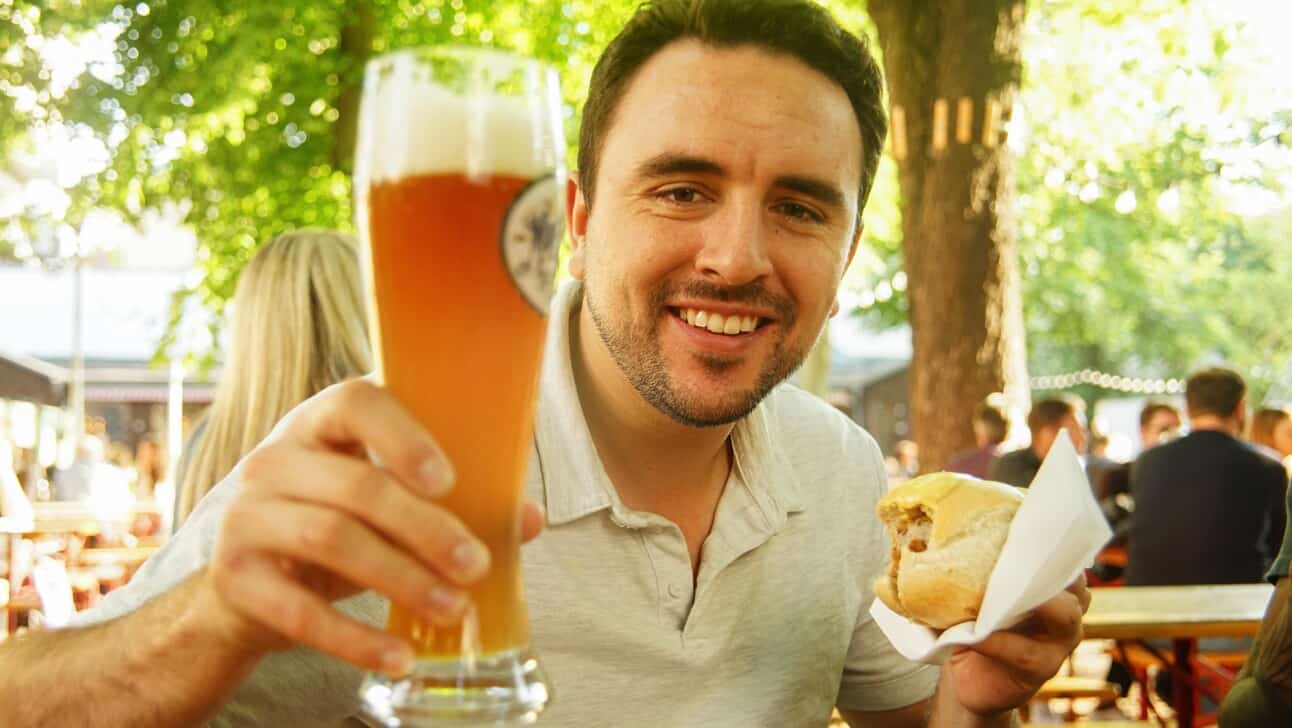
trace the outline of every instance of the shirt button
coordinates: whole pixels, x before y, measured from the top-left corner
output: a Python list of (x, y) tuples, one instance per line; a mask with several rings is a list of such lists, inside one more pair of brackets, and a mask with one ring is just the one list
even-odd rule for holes
[(670, 584), (667, 588), (667, 592), (670, 597), (676, 599), (682, 597), (682, 590), (680, 586), (676, 584)]

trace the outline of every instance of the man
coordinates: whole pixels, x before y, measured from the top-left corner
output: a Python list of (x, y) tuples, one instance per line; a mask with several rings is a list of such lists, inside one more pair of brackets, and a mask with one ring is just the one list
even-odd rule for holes
[[(942, 676), (898, 658), (866, 612), (886, 548), (872, 507), (885, 487), (876, 444), (824, 403), (779, 384), (800, 364), (831, 311), (839, 280), (860, 236), (859, 214), (871, 185), (884, 133), (879, 70), (862, 45), (818, 7), (802, 0), (666, 0), (644, 7), (606, 51), (594, 72), (580, 136), (579, 173), (567, 189), (575, 284), (562, 289), (553, 306), (528, 487), (546, 506), (547, 533), (523, 554), (534, 642), (558, 691), (547, 721), (556, 726), (824, 725), (835, 703), (855, 726), (1003, 726), (1075, 646), (1088, 593), (1080, 583), (1041, 606), (1027, 623), (953, 656)], [(406, 644), (380, 630), (383, 595), (443, 624), (456, 624), (466, 604), (462, 589), (488, 570), (489, 554), (435, 499), (452, 487), (451, 468), (430, 437), (383, 389), (362, 381), (335, 386), (300, 406), (211, 494), (182, 534), (104, 610), (112, 616), (158, 595), (128, 614), (83, 631), (36, 635), (0, 650), (0, 724), (192, 725), (218, 713), (217, 724), (337, 725), (355, 709), (358, 667), (400, 675), (413, 659)], [(753, 335), (727, 335), (696, 327), (696, 315), (757, 319)], [(541, 510), (529, 508), (522, 529), (532, 538), (543, 524)], [(70, 696), (39, 688), (56, 683), (77, 685)], [(335, 610), (328, 602), (358, 593)], [(374, 452), (383, 468), (359, 455)]]
[(1070, 396), (1056, 396), (1035, 401), (1028, 415), (1027, 422), (1031, 435), (1030, 446), (1000, 456), (993, 462), (989, 472), (990, 479), (1023, 488), (1029, 487), (1060, 431), (1066, 431), (1078, 453), (1084, 452), (1086, 444), (1084, 420), (1084, 405), (1081, 400)]
[(1278, 462), (1259, 454), (1239, 438), (1246, 420), (1245, 383), (1235, 371), (1215, 367), (1195, 373), (1186, 384), (1187, 414), (1191, 430), (1189, 435), (1145, 451), (1131, 469), (1131, 492), (1136, 509), (1130, 526), (1126, 583), (1130, 585), (1163, 585), (1245, 583), (1260, 581), (1279, 547), (1285, 523), (1284, 502), (1288, 476)]
[(968, 474), (980, 478), (987, 478), (992, 464), (999, 454), (1000, 446), (1008, 437), (1009, 424), (999, 394), (994, 394), (989, 396), (975, 408), (972, 424), (976, 445), (975, 449), (959, 453), (950, 460), (945, 469), (949, 471)]

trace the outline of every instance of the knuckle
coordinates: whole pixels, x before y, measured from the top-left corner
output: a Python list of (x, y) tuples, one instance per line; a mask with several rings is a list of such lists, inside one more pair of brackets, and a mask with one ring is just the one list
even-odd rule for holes
[(262, 445), (252, 450), (242, 461), (242, 486), (247, 489), (256, 489), (263, 488), (273, 483), (278, 468), (279, 456), (276, 445)]
[(304, 602), (297, 600), (288, 600), (276, 607), (279, 616), (281, 628), (284, 634), (293, 640), (299, 642), (305, 640), (307, 636), (318, 632), (317, 626), (318, 620), (313, 610)]
[(365, 379), (353, 379), (335, 385), (335, 393), (334, 400), (337, 406), (348, 411), (369, 406), (379, 394), (376, 385)]
[(348, 520), (341, 513), (328, 513), (316, 517), (297, 532), (297, 544), (303, 553), (329, 556), (345, 551), (343, 544), (347, 538), (349, 530)]

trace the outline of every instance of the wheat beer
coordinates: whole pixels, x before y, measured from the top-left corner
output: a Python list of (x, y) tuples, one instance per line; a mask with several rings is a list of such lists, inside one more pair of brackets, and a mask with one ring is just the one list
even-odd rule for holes
[[(431, 431), (457, 470), (457, 485), (440, 501), (489, 547), (493, 562), (485, 579), (470, 589), (471, 605), (460, 626), (438, 627), (393, 604), (387, 629), (407, 639), (420, 656), (410, 689), (424, 692), (425, 701), (394, 713), (405, 727), (415, 717), (474, 719), (497, 717), (522, 709), (536, 714), (546, 700), (546, 685), (514, 684), (517, 665), (534, 671), (519, 571), (520, 504), (529, 453), (547, 306), (561, 230), (559, 173), (563, 148), (552, 108), (554, 81), (535, 64), (495, 53), (457, 49), (432, 49), (391, 54), (371, 63), (366, 76), (355, 179), (357, 215), (363, 246), (379, 380)], [(371, 686), (388, 689), (379, 676), (370, 676), (363, 697), (372, 714)], [(498, 681), (517, 695), (507, 705), (497, 705)]]

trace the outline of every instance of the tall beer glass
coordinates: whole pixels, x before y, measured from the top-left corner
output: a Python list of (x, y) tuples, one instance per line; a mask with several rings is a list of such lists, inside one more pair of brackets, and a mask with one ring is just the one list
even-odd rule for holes
[(529, 452), (545, 321), (562, 230), (563, 143), (558, 82), (554, 71), (536, 62), (493, 51), (443, 47), (394, 52), (375, 59), (367, 67), (362, 98), (355, 175), (357, 223), (363, 251), (378, 372), (383, 384), (428, 427), (456, 466), (457, 486), (442, 500), (490, 549), (493, 563), (487, 577), (470, 591), (472, 604), (460, 626), (445, 630), (393, 604), (387, 628), (410, 641), (419, 655), (414, 673), (399, 681), (370, 673), (360, 692), (366, 717), (383, 725), (491, 725), (533, 722), (548, 700), (550, 688), (530, 648), (519, 566), (519, 507)]

